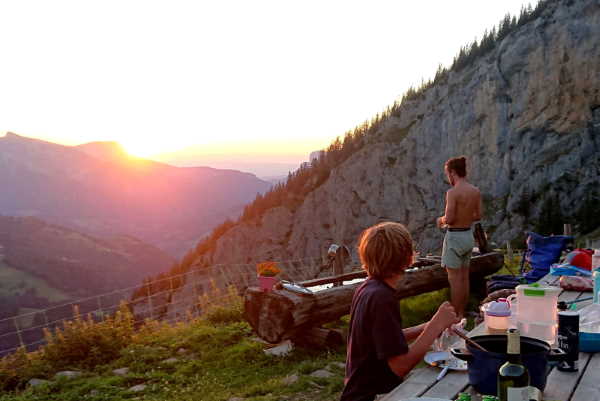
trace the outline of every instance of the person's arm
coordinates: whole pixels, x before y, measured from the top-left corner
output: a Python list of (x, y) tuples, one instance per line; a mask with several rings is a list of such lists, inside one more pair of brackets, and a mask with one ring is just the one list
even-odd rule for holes
[(391, 370), (399, 377), (405, 377), (415, 365), (421, 361), (430, 348), (434, 341), (446, 328), (455, 323), (459, 322), (454, 309), (449, 302), (444, 302), (439, 308), (434, 316), (425, 326), (422, 332), (410, 346), (407, 353), (398, 355), (388, 358), (388, 364)]
[(403, 329), (403, 331), (406, 341), (409, 342), (415, 339), (422, 333), (425, 328), (427, 324), (428, 323), (424, 323), (417, 326), (414, 326), (409, 328)]
[(456, 216), (456, 201), (452, 190), (448, 190), (446, 194), (446, 201), (445, 212), (444, 216), (438, 218), (438, 227), (442, 227), (445, 225), (451, 225), (454, 223)]

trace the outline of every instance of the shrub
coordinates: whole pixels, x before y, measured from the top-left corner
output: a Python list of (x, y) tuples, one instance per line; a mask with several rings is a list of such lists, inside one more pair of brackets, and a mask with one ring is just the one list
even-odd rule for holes
[(234, 286), (229, 286), (226, 290), (217, 288), (213, 282), (211, 291), (206, 293), (199, 297), (199, 307), (202, 312), (202, 317), (213, 324), (222, 324), (243, 321), (243, 300)]
[(68, 367), (90, 369), (100, 364), (106, 363), (118, 357), (121, 349), (127, 346), (132, 340), (134, 332), (133, 315), (123, 303), (114, 316), (110, 316), (99, 322), (94, 321), (90, 315), (87, 319), (82, 318), (77, 309), (75, 311), (75, 320), (66, 322), (62, 329), (58, 328), (53, 333), (47, 329), (46, 334), (47, 345), (41, 349), (44, 359), (51, 368), (58, 369)]

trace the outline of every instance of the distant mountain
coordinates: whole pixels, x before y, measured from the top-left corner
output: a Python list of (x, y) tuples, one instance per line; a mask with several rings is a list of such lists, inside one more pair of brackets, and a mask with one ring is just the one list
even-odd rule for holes
[(143, 278), (163, 271), (174, 263), (174, 259), (159, 249), (128, 236), (122, 236), (105, 239), (100, 239), (66, 228), (50, 224), (33, 217), (10, 217), (0, 216), (0, 297), (3, 301), (0, 307), (0, 316), (17, 312), (4, 310), (9, 304), (16, 308), (41, 308), (57, 302), (81, 298), (139, 284)]
[(37, 216), (50, 222), (95, 235), (108, 236), (124, 234), (133, 236), (178, 256), (191, 247), (217, 224), (225, 219), (239, 215), (244, 205), (269, 188), (270, 184), (249, 173), (203, 167), (183, 168), (127, 156), (117, 144), (109, 142), (97, 142), (75, 147), (65, 146), (8, 133), (5, 137), (0, 137), (0, 188), (4, 189), (0, 198), (0, 214), (16, 216)]
[(91, 142), (86, 144), (78, 145), (76, 148), (91, 156), (105, 161), (118, 163), (120, 164), (127, 161), (131, 158), (124, 149), (118, 142), (110, 141), (100, 141), (96, 142)]
[(221, 169), (232, 169), (250, 172), (265, 180), (269, 177), (278, 176), (283, 176), (287, 177), (288, 173), (298, 169), (302, 162), (306, 160), (305, 156), (296, 154), (288, 155), (264, 155), (222, 154), (206, 154), (201, 147), (193, 146), (179, 151), (161, 154), (153, 157), (154, 160), (182, 167), (191, 166), (208, 166)]

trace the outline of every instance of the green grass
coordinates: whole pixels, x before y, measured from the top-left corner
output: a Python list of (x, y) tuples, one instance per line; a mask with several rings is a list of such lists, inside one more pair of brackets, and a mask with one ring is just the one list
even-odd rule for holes
[[(267, 356), (263, 351), (264, 345), (253, 340), (254, 335), (246, 322), (238, 322), (214, 325), (202, 319), (189, 324), (172, 327), (164, 326), (142, 335), (122, 350), (119, 357), (112, 362), (89, 369), (82, 378), (56, 381), (38, 388), (30, 388), (24, 391), (0, 393), (0, 401), (61, 400), (128, 400), (134, 398), (142, 400), (188, 400), (221, 401), (237, 396), (248, 400), (272, 401), (284, 399), (300, 399), (308, 394), (310, 400), (337, 400), (343, 384), (343, 369), (337, 366), (329, 368), (335, 376), (325, 379), (311, 378), (310, 372), (329, 366), (333, 362), (342, 362), (346, 359), (344, 350), (315, 351), (298, 348), (286, 357)], [(131, 372), (123, 377), (115, 376), (111, 370), (128, 366)], [(299, 381), (290, 385), (283, 384), (282, 380), (290, 374), (298, 374)], [(144, 392), (132, 393), (127, 390), (136, 384), (144, 384), (148, 386)], [(162, 362), (173, 357), (180, 359), (177, 363), (168, 364)], [(177, 352), (181, 349), (187, 350), (184, 356)], [(48, 372), (48, 378), (55, 372)]]
[[(327, 350), (316, 350), (298, 347), (285, 357), (268, 356), (264, 352), (265, 344), (255, 341), (255, 335), (242, 317), (242, 300), (234, 291), (230, 291), (227, 305), (209, 305), (209, 298), (201, 300), (207, 313), (204, 318), (174, 327), (151, 321), (137, 331), (131, 331), (131, 321), (125, 308), (120, 316), (105, 323), (95, 323), (82, 318), (72, 323), (59, 334), (55, 334), (49, 346), (36, 353), (17, 353), (0, 361), (0, 401), (15, 401), (86, 400), (93, 401), (114, 400), (225, 401), (237, 396), (247, 401), (338, 401), (343, 385), (344, 368), (336, 365), (345, 361), (345, 346)], [(401, 309), (404, 327), (412, 326), (428, 320), (448, 297), (448, 290), (444, 289), (401, 300)], [(68, 380), (53, 380), (55, 373), (61, 370), (79, 370), (84, 373), (80, 378)], [(325, 368), (334, 374), (328, 379), (310, 377), (311, 372)], [(50, 383), (34, 388), (26, 385), (30, 378), (49, 379)], [(347, 329), (349, 317), (345, 316), (327, 326)], [(112, 370), (127, 367), (131, 370), (123, 377), (113, 375)], [(131, 386), (145, 384), (147, 389), (138, 393), (129, 392)], [(298, 375), (298, 381), (292, 384), (283, 383), (289, 375)], [(164, 363), (168, 358), (178, 358), (176, 363)]]
[(46, 281), (31, 274), (14, 268), (0, 260), (0, 296), (4, 296), (8, 297), (22, 294), (31, 288), (35, 289), (38, 296), (48, 299), (51, 302), (62, 302), (70, 299), (72, 297), (60, 290), (49, 286)]

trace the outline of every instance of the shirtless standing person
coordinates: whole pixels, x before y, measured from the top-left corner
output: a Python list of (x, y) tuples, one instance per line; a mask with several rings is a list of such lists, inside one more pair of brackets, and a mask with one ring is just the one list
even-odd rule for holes
[(442, 266), (446, 267), (451, 290), (451, 302), (455, 309), (458, 316), (462, 317), (469, 298), (469, 266), (474, 240), (471, 224), (481, 219), (481, 197), (479, 189), (466, 181), (466, 157), (450, 158), (445, 164), (445, 173), (452, 188), (446, 192), (445, 214), (437, 219), (437, 223), (440, 228), (448, 228), (444, 239), (442, 255)]

